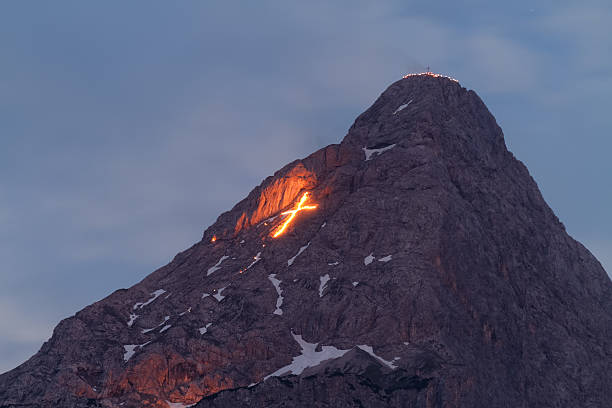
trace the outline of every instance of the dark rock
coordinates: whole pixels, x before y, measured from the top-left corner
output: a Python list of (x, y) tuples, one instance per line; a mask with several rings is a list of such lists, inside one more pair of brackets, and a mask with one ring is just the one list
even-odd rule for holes
[(222, 391), (202, 399), (196, 406), (204, 408), (229, 407), (278, 407), (295, 406), (336, 407), (417, 406), (426, 402), (430, 378), (423, 378), (402, 368), (391, 370), (363, 351), (354, 349), (344, 356), (312, 368), (299, 376), (275, 377), (254, 386)]

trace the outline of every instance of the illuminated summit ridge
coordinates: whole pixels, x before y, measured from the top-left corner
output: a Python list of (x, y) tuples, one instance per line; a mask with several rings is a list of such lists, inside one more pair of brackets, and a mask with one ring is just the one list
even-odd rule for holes
[(456, 79), (452, 77), (441, 74), (434, 73), (429, 71), (425, 72), (417, 73), (410, 73), (403, 76), (402, 78), (406, 79), (406, 78), (422, 76), (427, 76), (437, 78), (445, 78), (458, 83), (459, 81)]

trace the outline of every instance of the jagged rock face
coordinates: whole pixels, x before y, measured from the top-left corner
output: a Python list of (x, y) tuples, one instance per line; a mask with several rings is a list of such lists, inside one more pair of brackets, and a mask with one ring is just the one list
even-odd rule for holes
[[(519, 407), (604, 407), (612, 400), (612, 284), (597, 260), (568, 234), (543, 199), (526, 168), (507, 151), (500, 128), (477, 95), (446, 78), (418, 75), (393, 83), (366, 112), (359, 116), (343, 141), (290, 164), (265, 181), (205, 231), (202, 240), (128, 290), (120, 290), (62, 321), (38, 353), (20, 367), (0, 376), (0, 407), (103, 407), (180, 406), (198, 403), (198, 407), (273, 406), (310, 406)], [(271, 236), (292, 215), (280, 213), (293, 209), (306, 191), (311, 209), (298, 212), (280, 237)]]
[(330, 360), (306, 371), (301, 376), (274, 377), (258, 385), (223, 391), (204, 398), (195, 406), (208, 408), (227, 407), (283, 407), (292, 406), (315, 407), (337, 407), (341, 408), (395, 406), (425, 406), (430, 398), (426, 392), (431, 379), (421, 377), (414, 372), (401, 368), (391, 369), (359, 349), (351, 351), (341, 358)]

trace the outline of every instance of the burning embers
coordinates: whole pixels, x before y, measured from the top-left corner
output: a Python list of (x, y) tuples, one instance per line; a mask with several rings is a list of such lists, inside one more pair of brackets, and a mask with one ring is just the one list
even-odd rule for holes
[(460, 82), (456, 79), (445, 75), (439, 74), (429, 71), (429, 66), (427, 72), (417, 73), (411, 73), (403, 76), (404, 79), (415, 76), (428, 76), (436, 78), (445, 78), (451, 80), (455, 82)]
[(276, 230), (272, 235), (273, 239), (283, 234), (286, 229), (300, 211), (305, 210), (309, 210), (316, 209), (318, 205), (303, 205), (309, 199), (309, 193), (305, 192), (302, 196), (294, 210), (284, 211), (281, 215), (286, 215), (291, 214)]

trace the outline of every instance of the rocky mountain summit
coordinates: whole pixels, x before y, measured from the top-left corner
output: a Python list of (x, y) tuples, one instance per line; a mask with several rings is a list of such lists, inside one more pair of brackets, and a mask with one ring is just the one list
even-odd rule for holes
[(428, 74), (408, 76), (391, 85), (368, 110), (358, 117), (340, 144), (330, 145), (277, 171), (205, 231), (202, 240), (129, 289), (121, 289), (61, 322), (39, 352), (21, 366), (0, 376), (0, 407), (389, 407), (612, 407), (612, 283), (594, 256), (570, 236), (545, 202), (524, 165), (507, 150), (501, 129), (478, 96), (452, 79)]

